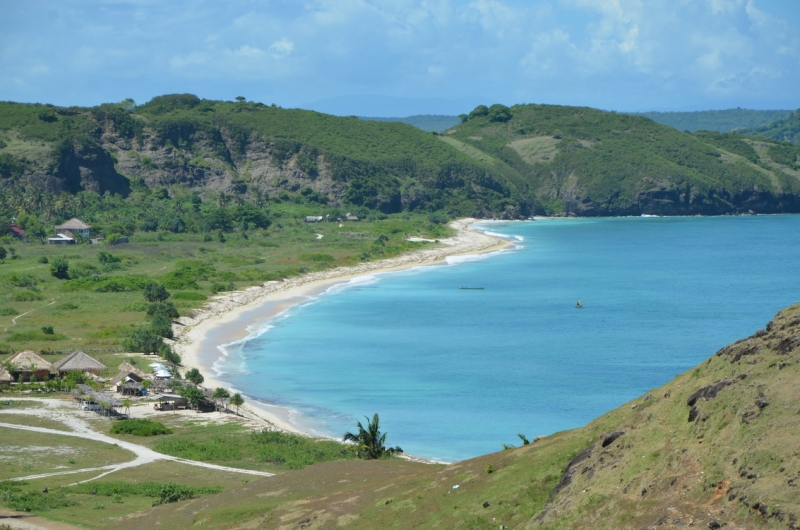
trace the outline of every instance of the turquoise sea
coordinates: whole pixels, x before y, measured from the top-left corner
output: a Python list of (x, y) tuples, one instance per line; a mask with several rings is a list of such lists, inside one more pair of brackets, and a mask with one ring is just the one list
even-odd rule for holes
[[(249, 337), (223, 347), (226, 356), (216, 363), (220, 378), (249, 397), (294, 409), (293, 420), (308, 432), (337, 437), (377, 411), (390, 445), (399, 445), (410, 454), (443, 461), (454, 461), (500, 450), (503, 443), (518, 444), (517, 432), (532, 437), (581, 426), (593, 418), (663, 384), (715, 353), (718, 349), (763, 327), (777, 310), (800, 301), (800, 216), (575, 219), (483, 223), (481, 229), (506, 236), (516, 244), (512, 249), (481, 257), (451, 259), (448, 264), (367, 277), (339, 286), (294, 307), (272, 320), (249, 322)], [(485, 290), (460, 290), (459, 286), (481, 286)], [(575, 309), (579, 299), (585, 308)]]

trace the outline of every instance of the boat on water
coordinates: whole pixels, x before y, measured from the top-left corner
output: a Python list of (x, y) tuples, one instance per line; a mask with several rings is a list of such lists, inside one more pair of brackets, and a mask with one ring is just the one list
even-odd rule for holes
[(472, 287), (460, 286), (459, 289), (464, 290), (483, 290), (486, 288), (484, 287)]

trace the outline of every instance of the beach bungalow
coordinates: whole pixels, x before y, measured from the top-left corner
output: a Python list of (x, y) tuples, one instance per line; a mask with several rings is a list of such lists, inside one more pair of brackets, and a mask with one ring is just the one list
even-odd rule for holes
[(162, 393), (159, 398), (159, 403), (155, 404), (153, 409), (162, 411), (175, 410), (183, 410), (189, 407), (189, 400), (177, 394)]
[(53, 369), (58, 372), (59, 376), (64, 376), (68, 371), (85, 372), (89, 372), (95, 374), (108, 368), (105, 365), (79, 350), (77, 350), (53, 364)]
[(56, 234), (66, 234), (73, 238), (76, 234), (89, 239), (92, 226), (91, 226), (76, 218), (73, 218), (61, 225), (55, 226)]
[(324, 217), (320, 216), (306, 216), (305, 222), (309, 223), (312, 222), (322, 222)]
[(145, 373), (126, 361), (119, 366), (119, 372), (110, 382), (111, 387), (117, 392), (124, 394), (131, 391), (137, 385), (138, 390), (140, 395), (143, 387), (141, 384), (147, 377)]
[(25, 350), (15, 354), (6, 361), (12, 368), (10, 372), (15, 381), (29, 381), (32, 375), (37, 380), (42, 380), (49, 379), (52, 369), (52, 365), (41, 357), (30, 350)]
[(13, 382), (13, 378), (11, 374), (2, 366), (0, 366), (0, 384), (5, 384)]

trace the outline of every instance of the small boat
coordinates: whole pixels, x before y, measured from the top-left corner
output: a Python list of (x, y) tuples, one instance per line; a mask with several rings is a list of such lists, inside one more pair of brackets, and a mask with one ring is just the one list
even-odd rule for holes
[(486, 288), (484, 287), (470, 287), (460, 286), (459, 289), (464, 290), (483, 290)]

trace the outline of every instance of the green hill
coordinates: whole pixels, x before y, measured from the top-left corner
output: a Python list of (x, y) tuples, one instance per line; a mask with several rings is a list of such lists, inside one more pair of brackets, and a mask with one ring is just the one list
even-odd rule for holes
[(654, 112), (630, 113), (636, 115), (645, 116), (657, 122), (674, 128), (681, 131), (695, 132), (700, 130), (720, 132), (731, 132), (763, 126), (775, 121), (783, 119), (790, 114), (791, 110), (756, 110), (736, 108), (737, 109), (697, 111), (691, 112)]
[(790, 142), (800, 146), (800, 109), (787, 116), (772, 123), (753, 128), (743, 131), (743, 133), (761, 136), (783, 142)]
[[(0, 102), (0, 217), (12, 217), (22, 212), (43, 218), (83, 215), (81, 208), (47, 208), (81, 195), (80, 204), (99, 201), (109, 207), (115, 195), (126, 199), (149, 190), (164, 197), (196, 195), (201, 202), (265, 204), (292, 203), (337, 218), (340, 209), (366, 217), (412, 212), (513, 219), (536, 214), (563, 215), (675, 215), (800, 212), (800, 178), (795, 147), (772, 140), (725, 133), (684, 133), (642, 117), (584, 108), (546, 105), (480, 106), (443, 134), (429, 134), (404, 123), (336, 117), (311, 111), (283, 109), (245, 101), (229, 102), (204, 100), (190, 94), (160, 96), (138, 107), (131, 101), (86, 108)], [(175, 222), (196, 230), (190, 211), (177, 213)]]
[(327, 462), (247, 484), (213, 496), (186, 502), (183, 510), (160, 506), (136, 517), (114, 521), (115, 528), (165, 527), (187, 528), (200, 523), (205, 528), (526, 528), (571, 529), (752, 528), (795, 529), (800, 511), (800, 462), (796, 456), (800, 429), (796, 389), (800, 374), (800, 304), (778, 313), (766, 328), (717, 352), (701, 365), (578, 429), (558, 433), (521, 446), (447, 466), (425, 465), (395, 460)]
[[(720, 133), (688, 134), (654, 122), (648, 118), (586, 108), (543, 105), (524, 105), (509, 107), (494, 104), (491, 108), (479, 107), (466, 117), (466, 121), (447, 132), (443, 138), (477, 160), (502, 168), (512, 182), (525, 188), (534, 201), (533, 211), (582, 216), (659, 214), (666, 215), (719, 214), (743, 212), (799, 212), (800, 174), (789, 160), (796, 149), (776, 142)], [(774, 147), (788, 152), (779, 162), (765, 154)]]
[[(202, 191), (204, 195), (221, 192), (250, 199), (255, 195), (304, 202), (310, 197), (331, 205), (390, 213), (405, 211), (449, 211), (456, 215), (490, 216), (505, 209), (507, 202), (517, 207), (524, 201), (512, 186), (503, 183), (504, 193), (467, 185), (475, 177), (483, 178), (490, 169), (414, 127), (400, 123), (377, 122), (331, 116), (310, 111), (282, 109), (254, 103), (210, 101), (186, 94), (157, 97), (141, 106), (107, 104), (91, 108), (68, 108), (10, 103), (0, 103), (0, 184), (4, 189), (34, 187), (53, 194), (84, 191), (117, 193), (126, 197), (135, 182), (150, 188), (177, 186)], [(498, 172), (491, 177), (503, 181)]]

